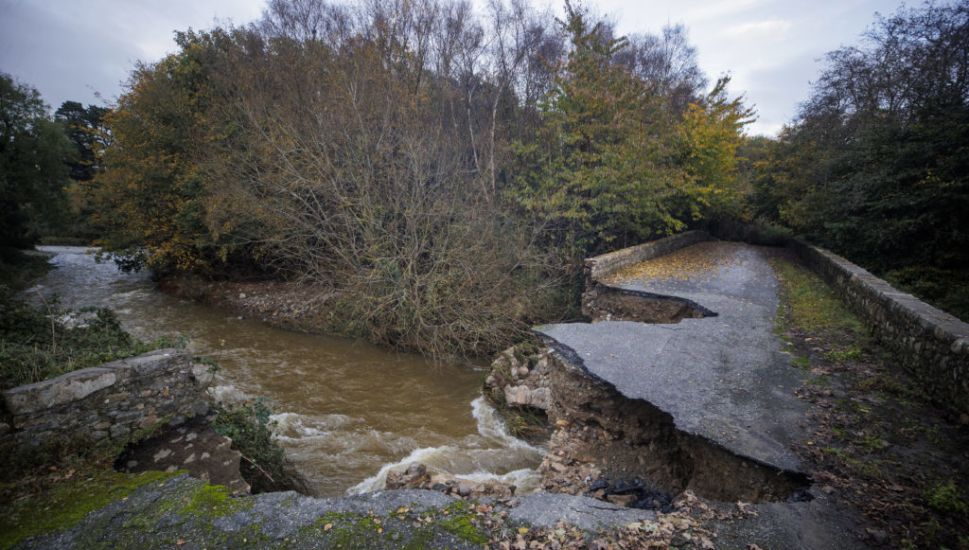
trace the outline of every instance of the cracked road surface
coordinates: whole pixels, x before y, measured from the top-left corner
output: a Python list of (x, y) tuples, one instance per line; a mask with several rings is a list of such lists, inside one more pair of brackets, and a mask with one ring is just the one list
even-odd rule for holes
[(560, 356), (613, 387), (625, 397), (646, 401), (671, 416), (678, 430), (703, 438), (739, 456), (783, 470), (799, 473), (801, 466), (790, 445), (805, 435), (801, 424), (806, 406), (793, 393), (802, 382), (802, 373), (790, 365), (790, 356), (781, 351), (781, 342), (774, 332), (774, 321), (779, 299), (779, 284), (763, 250), (749, 245), (716, 241), (699, 243), (630, 267), (600, 284), (609, 287), (684, 299), (715, 312), (717, 316), (683, 320), (675, 324), (653, 324), (629, 321), (610, 321), (546, 325), (535, 328)]

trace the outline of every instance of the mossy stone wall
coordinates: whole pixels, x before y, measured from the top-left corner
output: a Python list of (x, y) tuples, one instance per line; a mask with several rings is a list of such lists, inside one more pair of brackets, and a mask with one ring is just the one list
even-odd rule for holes
[(5, 452), (16, 453), (53, 447), (83, 451), (102, 446), (119, 447), (153, 432), (164, 424), (177, 424), (193, 416), (208, 412), (205, 390), (212, 378), (208, 366), (193, 363), (192, 356), (176, 349), (161, 349), (146, 354), (64, 374), (55, 378), (3, 391), (4, 418), (0, 430), (0, 446)]
[(820, 275), (863, 320), (883, 344), (895, 352), (899, 364), (910, 371), (923, 388), (937, 403), (958, 413), (969, 413), (969, 325), (955, 317), (895, 288), (866, 270), (831, 252), (808, 244), (798, 239), (793, 239), (787, 244), (811, 269)]

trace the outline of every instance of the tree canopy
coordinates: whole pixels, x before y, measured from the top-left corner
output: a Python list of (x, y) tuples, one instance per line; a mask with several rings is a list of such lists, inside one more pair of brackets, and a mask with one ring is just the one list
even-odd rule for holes
[(756, 185), (753, 208), (762, 217), (786, 224), (818, 244), (827, 246), (950, 309), (969, 318), (969, 295), (959, 290), (969, 286), (969, 183), (969, 2), (929, 3), (919, 8), (904, 8), (891, 16), (878, 18), (858, 46), (845, 47), (828, 54), (827, 65), (796, 120), (782, 132)]
[[(733, 156), (749, 113), (739, 99), (727, 98), (723, 79), (708, 92), (682, 27), (670, 27), (661, 34), (618, 38), (611, 27), (568, 3), (565, 20), (557, 22), (520, 1), (492, 1), (477, 15), (468, 3), (441, 1), (349, 4), (274, 0), (256, 25), (179, 34), (179, 51), (154, 64), (139, 64), (116, 108), (103, 116), (104, 158), (97, 156), (96, 176), (79, 187), (103, 234), (102, 244), (128, 266), (146, 265), (159, 272), (188, 271), (209, 276), (273, 276), (338, 287), (356, 327), (380, 341), (407, 346), (471, 350), (506, 343), (509, 323), (524, 328), (528, 319), (547, 315), (553, 295), (570, 285), (584, 255), (683, 229), (740, 204)], [(64, 111), (87, 128), (88, 113), (67, 105)]]
[(65, 161), (72, 158), (71, 146), (60, 125), (49, 117), (48, 109), (37, 90), (17, 82), (8, 75), (0, 73), (0, 247), (25, 247), (36, 241), (40, 236), (57, 232), (65, 222), (68, 205), (65, 188), (68, 183), (68, 171)]

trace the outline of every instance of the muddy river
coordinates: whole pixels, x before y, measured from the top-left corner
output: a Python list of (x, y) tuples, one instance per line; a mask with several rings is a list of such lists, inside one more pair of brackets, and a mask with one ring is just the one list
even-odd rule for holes
[(277, 440), (320, 495), (330, 496), (381, 488), (387, 469), (419, 460), (433, 469), (477, 480), (494, 477), (513, 482), (526, 491), (538, 482), (534, 469), (542, 458), (539, 450), (508, 435), (491, 407), (482, 401), (479, 390), (485, 372), (483, 363), (436, 363), (417, 355), (394, 353), (363, 342), (290, 332), (160, 293), (146, 274), (122, 274), (111, 262), (97, 263), (90, 248), (45, 246), (38, 249), (52, 255), (53, 270), (28, 293), (58, 296), (62, 307), (104, 306), (114, 310), (129, 331), (142, 340), (167, 335), (184, 335), (192, 352), (213, 357), (220, 365), (218, 390), (266, 397), (274, 404)]

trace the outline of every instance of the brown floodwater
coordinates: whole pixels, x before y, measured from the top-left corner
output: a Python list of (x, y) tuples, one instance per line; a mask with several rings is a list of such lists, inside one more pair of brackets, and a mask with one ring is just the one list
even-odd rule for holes
[(55, 268), (27, 293), (58, 296), (64, 308), (108, 307), (116, 312), (126, 329), (143, 340), (171, 334), (187, 336), (191, 352), (213, 357), (221, 366), (215, 391), (265, 397), (273, 404), (276, 438), (319, 495), (335, 495), (381, 488), (387, 469), (419, 461), (436, 470), (472, 479), (495, 477), (516, 483), (522, 491), (537, 486), (535, 468), (541, 460), (541, 450), (509, 436), (491, 408), (479, 397), (486, 366), (472, 362), (434, 362), (419, 355), (396, 353), (359, 341), (297, 333), (273, 328), (261, 322), (230, 315), (223, 311), (160, 293), (146, 274), (122, 274), (111, 262), (96, 263), (93, 248), (45, 246), (38, 249), (50, 254)]

